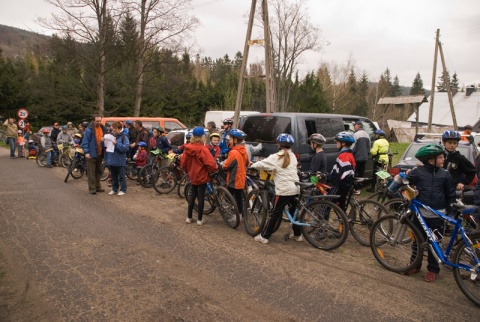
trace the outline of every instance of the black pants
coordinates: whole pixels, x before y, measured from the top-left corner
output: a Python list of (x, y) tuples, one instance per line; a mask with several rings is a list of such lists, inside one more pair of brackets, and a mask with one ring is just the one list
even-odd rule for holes
[(240, 215), (243, 215), (243, 202), (244, 204), (243, 197), (243, 189), (236, 189), (231, 187), (227, 187), (228, 190), (232, 195), (234, 197), (237, 204), (237, 207), (239, 211)]
[(205, 192), (206, 188), (206, 184), (198, 185), (194, 185), (192, 184), (190, 192), (190, 196), (188, 204), (188, 210), (187, 217), (191, 219), (192, 218), (195, 199), (198, 199), (198, 221), (201, 221), (203, 216), (204, 202)]
[[(360, 178), (364, 177), (366, 164), (366, 161), (356, 161), (355, 172), (355, 177), (360, 177)], [(359, 183), (355, 183), (355, 190), (359, 190), (361, 189), (363, 185)]]
[[(262, 234), (262, 237), (269, 239), (273, 233), (276, 225), (279, 220), (281, 220), (283, 212), (286, 206), (290, 203), (289, 212), (293, 217), (296, 208), (295, 199), (295, 195), (292, 196), (276, 196), (274, 205), (272, 210), (271, 215)], [(292, 226), (295, 236), (301, 236), (301, 227), (297, 225), (293, 224)]]
[(374, 190), (375, 190), (377, 179), (377, 177), (375, 173), (383, 169), (383, 167), (384, 163), (374, 162), (373, 169), (374, 169), (372, 179), (372, 184), (371, 189)]
[[(430, 229), (434, 232), (436, 236), (440, 239), (441, 237), (440, 233), (444, 232), (443, 231), (444, 221), (440, 218), (424, 218), (426, 223)], [(429, 248), (428, 249), (428, 261), (427, 270), (436, 274), (440, 272), (439, 264)], [(414, 217), (413, 223), (419, 230), (425, 238), (427, 238), (426, 234), (423, 229), (417, 217)], [(418, 252), (417, 243), (412, 243), (412, 256)], [(421, 261), (418, 267), (420, 269), (422, 265)], [(419, 254), (418, 256), (423, 256), (423, 254)]]

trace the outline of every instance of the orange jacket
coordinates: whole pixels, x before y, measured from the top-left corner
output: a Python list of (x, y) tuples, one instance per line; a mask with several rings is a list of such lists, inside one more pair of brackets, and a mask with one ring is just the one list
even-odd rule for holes
[(227, 186), (233, 188), (237, 189), (241, 189), (245, 188), (246, 180), (246, 172), (248, 156), (244, 145), (240, 145), (232, 147), (228, 153), (228, 157), (223, 166), (227, 173), (226, 178), (227, 182)]

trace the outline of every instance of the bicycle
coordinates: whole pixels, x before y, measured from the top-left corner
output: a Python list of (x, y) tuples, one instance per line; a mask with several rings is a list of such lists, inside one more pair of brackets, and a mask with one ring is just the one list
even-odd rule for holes
[(139, 170), (138, 175), (138, 180), (142, 187), (146, 188), (150, 188), (153, 187), (155, 174), (159, 167), (158, 164), (157, 160), (157, 156), (161, 153), (160, 149), (155, 149), (149, 152), (152, 156), (149, 157), (149, 158), (146, 165)]
[(177, 155), (175, 155), (169, 165), (161, 168), (156, 171), (154, 178), (153, 186), (156, 192), (160, 194), (167, 194), (174, 190), (179, 183), (185, 172), (183, 170), (180, 166), (180, 157)]
[[(419, 266), (423, 258), (424, 249), (428, 246), (436, 259), (446, 267), (452, 268), (456, 283), (465, 296), (476, 305), (480, 307), (480, 232), (474, 232), (467, 234), (463, 224), (464, 217), (478, 211), (478, 206), (467, 206), (456, 203), (451, 206), (458, 211), (453, 218), (420, 202), (415, 198), (418, 192), (408, 185), (408, 181), (404, 180), (405, 189), (401, 193), (409, 203), (408, 209), (397, 214), (380, 217), (373, 225), (370, 238), (372, 252), (376, 260), (386, 269), (399, 273), (405, 273)], [(428, 211), (447, 222), (453, 226), (453, 231), (444, 252), (441, 245), (441, 234), (437, 230), (433, 231), (429, 228), (419, 208)], [(421, 228), (427, 236), (426, 241), (419, 228), (412, 222), (416, 218), (421, 224)]]
[(58, 164), (60, 164), (67, 169), (72, 161), (70, 146), (67, 142), (67, 144), (58, 144), (57, 147), (59, 152), (58, 155)]
[[(249, 167), (247, 175), (250, 176), (250, 180), (254, 178), (252, 187), (256, 187), (247, 193), (244, 204), (244, 224), (246, 232), (251, 236), (254, 237), (262, 231), (265, 225), (268, 212), (271, 208), (271, 201), (275, 197), (274, 184), (270, 179), (271, 175), (268, 171), (265, 180), (260, 180), (258, 175), (257, 177)], [(281, 222), (279, 219), (275, 232), (277, 230)]]
[(78, 147), (77, 146), (74, 158), (68, 168), (66, 178), (65, 176), (64, 182), (68, 182), (67, 181), (70, 175), (71, 176), (75, 179), (80, 179), (87, 171), (87, 161), (83, 152), (83, 149), (82, 149)]

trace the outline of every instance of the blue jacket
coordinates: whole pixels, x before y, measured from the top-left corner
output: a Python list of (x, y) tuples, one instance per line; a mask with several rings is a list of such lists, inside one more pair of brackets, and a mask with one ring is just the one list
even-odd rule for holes
[[(84, 133), (81, 145), (83, 150), (84, 150), (85, 155), (89, 153), (91, 158), (97, 158), (98, 156), (97, 149), (97, 145), (94, 128), (93, 122), (91, 122), (88, 126)], [(104, 136), (107, 132), (107, 128), (106, 130), (105, 126), (101, 125), (102, 130)]]
[(227, 142), (226, 137), (229, 133), (231, 131), (224, 131), (222, 140), (221, 140), (219, 144), (220, 150), (220, 154), (223, 155), (228, 153), (230, 149)]
[(106, 152), (105, 159), (108, 165), (113, 166), (126, 166), (126, 155), (129, 150), (129, 141), (128, 136), (123, 131), (116, 135), (116, 142), (114, 152)]
[(167, 154), (170, 150), (171, 152), (172, 148), (168, 139), (168, 138), (162, 135), (156, 138), (156, 148), (158, 148), (163, 152), (161, 153)]

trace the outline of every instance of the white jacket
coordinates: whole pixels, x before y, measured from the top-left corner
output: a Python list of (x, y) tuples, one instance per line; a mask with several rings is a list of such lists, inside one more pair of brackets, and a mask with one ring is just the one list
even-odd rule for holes
[[(294, 184), (300, 180), (297, 173), (297, 160), (294, 154), (289, 150), (285, 150), (283, 149), (277, 153), (272, 154), (267, 158), (261, 161), (254, 163), (251, 167), (255, 169), (260, 170), (273, 171), (274, 177), (275, 188), (275, 192), (277, 196), (288, 196), (295, 195), (299, 193), (299, 187)], [(283, 158), (278, 158), (285, 153), (289, 153), (290, 159), (290, 164), (286, 168), (282, 168)]]

